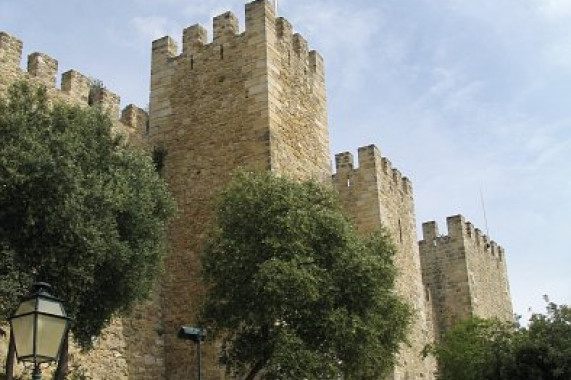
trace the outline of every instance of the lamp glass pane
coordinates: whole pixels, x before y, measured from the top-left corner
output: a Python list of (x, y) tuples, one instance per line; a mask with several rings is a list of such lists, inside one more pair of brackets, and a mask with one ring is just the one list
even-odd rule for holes
[(21, 317), (13, 318), (11, 321), (12, 325), (13, 333), (15, 340), (16, 349), (18, 358), (33, 355), (33, 331), (34, 315), (28, 315)]
[(38, 306), (38, 311), (40, 312), (61, 316), (65, 316), (65, 313), (60, 302), (49, 300), (43, 299), (39, 299)]
[(15, 314), (16, 315), (21, 315), (26, 313), (33, 312), (35, 309), (35, 304), (36, 300), (35, 299), (32, 299), (25, 301), (20, 304)]
[(67, 320), (62, 318), (48, 316), (39, 314), (38, 316), (37, 337), (38, 346), (37, 347), (37, 355), (49, 358), (55, 360), (59, 354), (59, 350), (63, 336), (66, 330)]

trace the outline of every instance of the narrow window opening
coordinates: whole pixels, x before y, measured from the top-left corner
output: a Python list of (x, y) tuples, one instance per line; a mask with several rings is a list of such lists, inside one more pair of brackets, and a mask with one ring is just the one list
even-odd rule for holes
[(224, 59), (224, 49), (223, 45), (220, 45), (220, 58), (221, 60)]
[(149, 119), (147, 119), (145, 125), (145, 130), (147, 134), (149, 133), (150, 129), (150, 123)]
[(192, 71), (194, 67), (194, 59), (193, 55), (191, 55), (190, 60), (190, 67)]
[(399, 232), (399, 238), (401, 245), (403, 242), (403, 234), (401, 221), (399, 218), (398, 222)]

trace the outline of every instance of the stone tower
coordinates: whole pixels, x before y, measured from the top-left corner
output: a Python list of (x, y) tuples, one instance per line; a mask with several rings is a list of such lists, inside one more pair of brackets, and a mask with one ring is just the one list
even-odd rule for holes
[[(191, 347), (177, 339), (176, 332), (181, 325), (192, 323), (202, 292), (199, 269), (199, 258), (205, 234), (211, 220), (213, 197), (237, 168), (274, 171), (296, 179), (315, 179), (327, 182), (331, 175), (324, 80), (323, 61), (318, 53), (308, 50), (308, 44), (301, 35), (292, 33), (292, 27), (286, 19), (276, 17), (273, 6), (268, 0), (257, 0), (246, 5), (246, 23), (244, 32), (240, 33), (236, 16), (228, 12), (213, 18), (213, 41), (208, 43), (206, 29), (196, 24), (183, 31), (182, 53), (178, 54), (176, 44), (169, 36), (153, 42), (151, 75), (150, 120), (147, 132), (149, 145), (164, 152), (164, 175), (177, 201), (178, 213), (168, 232), (168, 247), (162, 291), (166, 379), (183, 379), (193, 375)], [(217, 352), (212, 346), (205, 356), (206, 378), (220, 378), (220, 371), (216, 368)]]
[(333, 183), (346, 209), (352, 217), (360, 232), (367, 233), (383, 226), (389, 230), (397, 248), (395, 263), (398, 271), (396, 284), (397, 290), (404, 299), (412, 308), (414, 313), (409, 338), (410, 346), (403, 345), (398, 357), (399, 365), (394, 369), (392, 380), (432, 379), (435, 368), (433, 361), (429, 359), (423, 360), (420, 354), (425, 345), (432, 341), (432, 328), (430, 318), (426, 313), (425, 294), (422, 282), (420, 261), (417, 241), (413, 194), (410, 181), (396, 169), (392, 168), (391, 162), (380, 153), (375, 145), (358, 148), (358, 168), (354, 167), (353, 154), (346, 152), (335, 155), (336, 173), (333, 177)]
[(439, 236), (438, 227), (434, 221), (423, 223), (423, 239), (419, 242), (422, 265), (423, 280), (429, 293), (435, 319), (434, 328), (437, 339), (441, 337), (441, 334), (457, 322), (472, 316), (487, 318), (496, 318), (507, 321), (513, 320), (513, 313), (509, 289), (504, 249), (484, 235), (461, 215), (447, 217), (448, 236)]

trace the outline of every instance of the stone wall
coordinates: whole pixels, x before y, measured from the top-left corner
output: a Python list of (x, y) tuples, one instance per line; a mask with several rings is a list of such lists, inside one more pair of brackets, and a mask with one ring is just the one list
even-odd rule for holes
[[(134, 310), (132, 318), (118, 319), (112, 322), (95, 342), (94, 349), (86, 354), (72, 344), (70, 348), (70, 369), (80, 369), (93, 379), (105, 380), (134, 378), (139, 379), (156, 379), (161, 377), (164, 371), (163, 360), (162, 322), (159, 305), (159, 285), (154, 295), (156, 302), (150, 301)], [(144, 148), (144, 142), (140, 137), (145, 129), (148, 117), (145, 111), (133, 105), (127, 106), (119, 117), (120, 97), (105, 88), (92, 88), (91, 81), (86, 75), (74, 70), (65, 71), (61, 78), (61, 88), (56, 88), (56, 77), (58, 70), (58, 61), (43, 53), (32, 53), (27, 57), (27, 70), (21, 69), (23, 43), (15, 37), (0, 31), (0, 97), (5, 96), (10, 85), (17, 81), (26, 80), (35, 85), (46, 87), (49, 102), (61, 102), (83, 106), (98, 105), (109, 114), (114, 122), (114, 132), (124, 135), (131, 145)], [(0, 337), (0, 365), (4, 366), (5, 354), (8, 342), (5, 337)], [(24, 368), (20, 365), (16, 371), (25, 374)], [(140, 373), (141, 368), (145, 368), (145, 374)]]
[(423, 222), (423, 240), (419, 241), (424, 283), (430, 291), (433, 312), (435, 319), (435, 330), (437, 337), (460, 320), (473, 316), (488, 318), (496, 318), (507, 321), (513, 320), (513, 313), (509, 289), (504, 249), (484, 235), (461, 215), (447, 217), (448, 235), (440, 236), (436, 222)]
[[(193, 323), (203, 292), (200, 277), (200, 256), (205, 236), (212, 220), (213, 198), (236, 169), (269, 170), (298, 179), (311, 178), (328, 179), (331, 174), (326, 116), (323, 65), (317, 53), (308, 51), (307, 44), (301, 36), (292, 34), (291, 27), (286, 20), (277, 18), (269, 1), (259, 0), (245, 5), (245, 31), (240, 33), (236, 16), (229, 12), (214, 17), (213, 40), (209, 43), (205, 27), (194, 25), (184, 30), (180, 54), (173, 39), (167, 36), (153, 42), (148, 144), (166, 151), (163, 174), (178, 202), (178, 212), (169, 229), (163, 304), (166, 377), (170, 379), (194, 378), (195, 374), (196, 355), (194, 346), (176, 337), (180, 325)], [(218, 349), (212, 345), (205, 345), (203, 355), (205, 377), (210, 379), (223, 378), (223, 369), (217, 365)]]
[(413, 194), (410, 181), (394, 168), (386, 157), (382, 157), (380, 152), (373, 144), (358, 149), (358, 168), (354, 167), (353, 155), (348, 152), (335, 155), (336, 173), (333, 177), (333, 183), (346, 209), (352, 217), (360, 232), (367, 233), (383, 226), (389, 230), (397, 248), (395, 262), (398, 272), (396, 283), (397, 291), (411, 307), (414, 314), (409, 336), (410, 346), (403, 344), (398, 357), (399, 362), (391, 378), (395, 380), (408, 379), (433, 379), (435, 364), (432, 359), (421, 359), (421, 351), (433, 338), (430, 318), (426, 313), (425, 293), (421, 279), (421, 269), (417, 241)]

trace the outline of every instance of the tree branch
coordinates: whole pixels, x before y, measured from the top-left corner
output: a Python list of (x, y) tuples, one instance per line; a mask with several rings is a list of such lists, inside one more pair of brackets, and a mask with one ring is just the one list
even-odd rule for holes
[(258, 361), (251, 369), (247, 376), (246, 376), (244, 380), (253, 380), (256, 376), (263, 368), (267, 362), (267, 359), (263, 359), (263, 360)]

